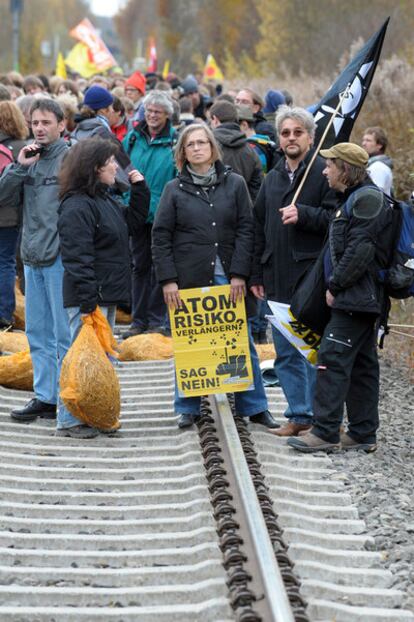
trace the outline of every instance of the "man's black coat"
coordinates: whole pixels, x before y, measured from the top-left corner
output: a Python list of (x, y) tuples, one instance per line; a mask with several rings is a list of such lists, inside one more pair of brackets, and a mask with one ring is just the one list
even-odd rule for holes
[(329, 189), (328, 183), (322, 173), (325, 166), (325, 160), (318, 156), (311, 169), (296, 204), (299, 218), (295, 225), (282, 225), (280, 208), (290, 205), (308, 163), (312, 156), (311, 150), (297, 168), (292, 183), (287, 170), (285, 157), (281, 158), (275, 167), (267, 175), (260, 191), (254, 207), (255, 223), (255, 250), (252, 275), (250, 281), (250, 285), (264, 285), (267, 297), (272, 300), (284, 303), (290, 303), (293, 292), (297, 283), (317, 258), (322, 248), (331, 214), (337, 203), (335, 193)]

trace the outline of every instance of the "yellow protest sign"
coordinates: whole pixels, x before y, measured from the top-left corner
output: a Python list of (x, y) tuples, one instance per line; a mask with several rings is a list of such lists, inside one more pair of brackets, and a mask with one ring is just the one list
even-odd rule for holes
[(234, 303), (230, 301), (230, 285), (180, 290), (182, 305), (179, 309), (169, 309), (174, 348), (177, 383), (179, 394), (185, 397), (249, 390), (254, 388), (249, 346), (245, 305), (244, 301)]
[(321, 342), (321, 336), (316, 333), (311, 329), (296, 319), (292, 313), (288, 304), (280, 303), (268, 300), (268, 304), (272, 312), (272, 315), (266, 315), (267, 318), (283, 335), (311, 364), (316, 365), (317, 361), (318, 350)]

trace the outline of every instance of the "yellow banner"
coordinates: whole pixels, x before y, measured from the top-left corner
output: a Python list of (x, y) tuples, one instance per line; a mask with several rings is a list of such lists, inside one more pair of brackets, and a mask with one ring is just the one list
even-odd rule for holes
[(86, 17), (68, 33), (73, 37), (77, 39), (82, 43), (86, 45), (89, 50), (91, 62), (96, 66), (98, 71), (103, 71), (117, 65), (116, 61), (92, 24)]
[(80, 74), (83, 78), (88, 78), (99, 73), (99, 70), (92, 60), (89, 48), (83, 43), (79, 42), (70, 50), (65, 60), (66, 65), (73, 71)]
[(55, 75), (65, 80), (67, 79), (67, 75), (65, 63), (63, 56), (61, 52), (59, 52), (57, 58), (55, 71)]
[(208, 54), (203, 72), (203, 76), (204, 80), (214, 80), (223, 81), (224, 77), (222, 72), (212, 54)]
[(321, 336), (316, 333), (296, 319), (293, 315), (288, 304), (280, 303), (268, 300), (268, 304), (271, 310), (273, 315), (266, 315), (267, 318), (284, 336), (311, 364), (316, 365), (317, 361), (318, 350), (321, 342)]
[(163, 80), (166, 80), (170, 71), (170, 60), (166, 60), (164, 63), (164, 66), (162, 72), (162, 76)]
[(244, 300), (235, 304), (230, 301), (230, 285), (180, 290), (182, 308), (175, 310), (169, 310), (175, 357), (177, 384), (180, 395), (186, 397), (250, 390), (254, 388), (249, 346), (245, 305)]

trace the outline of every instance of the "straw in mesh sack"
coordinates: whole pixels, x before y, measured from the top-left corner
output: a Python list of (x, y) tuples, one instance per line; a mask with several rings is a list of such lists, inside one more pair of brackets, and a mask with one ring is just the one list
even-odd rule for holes
[(28, 351), (20, 352), (7, 356), (0, 356), (0, 385), (13, 389), (28, 390), (33, 390), (33, 370), (30, 352)]
[(16, 282), (15, 291), (15, 295), (16, 303), (15, 310), (13, 316), (14, 327), (20, 330), (25, 330), (25, 298), (21, 292)]
[(114, 430), (120, 428), (120, 387), (116, 372), (99, 342), (92, 325), (84, 324), (81, 329), (78, 336), (63, 360), (60, 379), (61, 397), (65, 405), (74, 416), (86, 424), (105, 431)]
[(163, 335), (155, 333), (149, 333), (128, 338), (121, 344), (120, 349), (119, 359), (123, 361), (132, 361), (159, 360), (172, 358), (174, 354), (173, 350), (172, 339)]
[(275, 359), (276, 355), (275, 350), (273, 344), (263, 344), (259, 345), (255, 345), (256, 349), (258, 355), (261, 362), (266, 360)]
[(28, 350), (29, 346), (27, 338), (25, 334), (23, 333), (7, 331), (0, 331), (0, 352), (10, 352), (12, 353), (21, 352), (25, 350)]

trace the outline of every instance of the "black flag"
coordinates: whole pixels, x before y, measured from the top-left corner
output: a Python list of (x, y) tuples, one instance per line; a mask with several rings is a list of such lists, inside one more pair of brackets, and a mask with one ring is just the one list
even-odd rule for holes
[(348, 64), (324, 96), (312, 110), (317, 126), (314, 144), (317, 145), (345, 90), (349, 87), (348, 91), (342, 103), (322, 147), (327, 148), (337, 143), (348, 141), (354, 124), (361, 109), (373, 77), (379, 59), (389, 20), (388, 18), (378, 32), (373, 35), (363, 47)]

